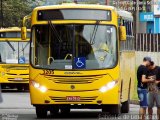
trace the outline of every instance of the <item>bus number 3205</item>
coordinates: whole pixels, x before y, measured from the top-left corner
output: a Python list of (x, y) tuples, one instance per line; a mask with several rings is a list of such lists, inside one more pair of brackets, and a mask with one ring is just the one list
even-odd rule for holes
[(54, 74), (54, 70), (43, 70), (43, 75), (50, 75)]

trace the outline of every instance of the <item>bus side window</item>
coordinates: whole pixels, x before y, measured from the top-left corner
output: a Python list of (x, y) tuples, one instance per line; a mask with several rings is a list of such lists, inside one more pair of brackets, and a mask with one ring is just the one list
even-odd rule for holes
[(129, 22), (129, 35), (132, 36), (132, 22)]
[(129, 35), (129, 23), (130, 22), (126, 21), (126, 25), (127, 35)]
[(129, 35), (131, 35), (130, 24), (130, 20), (128, 23), (128, 27)]
[(132, 37), (133, 35), (133, 21), (131, 25), (132, 27)]
[(1, 53), (0, 55), (0, 62), (2, 62)]
[(118, 25), (121, 26), (121, 19), (118, 19)]
[(126, 28), (126, 33), (128, 36), (128, 30), (127, 23), (124, 19), (123, 22), (123, 26), (127, 27)]

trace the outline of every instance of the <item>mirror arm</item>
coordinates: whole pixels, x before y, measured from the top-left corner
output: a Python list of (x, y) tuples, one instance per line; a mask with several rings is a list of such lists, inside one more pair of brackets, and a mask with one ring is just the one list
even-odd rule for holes
[(22, 27), (25, 27), (26, 20), (28, 20), (32, 18), (30, 17), (32, 16), (28, 15), (24, 17), (22, 23)]

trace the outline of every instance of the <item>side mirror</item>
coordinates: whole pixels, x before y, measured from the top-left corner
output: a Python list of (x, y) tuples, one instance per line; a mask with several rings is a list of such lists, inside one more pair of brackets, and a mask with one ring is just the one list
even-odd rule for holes
[(21, 30), (21, 38), (22, 40), (26, 40), (27, 38), (27, 28), (26, 27), (22, 27)]
[(119, 29), (119, 37), (121, 41), (126, 41), (126, 27), (124, 26), (120, 26)]

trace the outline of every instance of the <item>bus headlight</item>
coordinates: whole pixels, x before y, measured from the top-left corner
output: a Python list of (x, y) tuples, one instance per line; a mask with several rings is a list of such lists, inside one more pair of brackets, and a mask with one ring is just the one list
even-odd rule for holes
[(43, 93), (44, 93), (48, 90), (47, 89), (46, 87), (41, 85), (38, 83), (34, 81), (31, 81), (31, 83), (32, 85)]
[(36, 88), (39, 88), (40, 86), (40, 84), (35, 82), (34, 82), (33, 86)]
[(5, 73), (3, 72), (1, 72), (1, 76), (5, 76)]
[(108, 83), (104, 86), (99, 89), (100, 92), (104, 93), (109, 90), (115, 87), (115, 85), (119, 82), (117, 81), (112, 81)]
[(42, 86), (39, 88), (41, 92), (45, 93), (47, 90), (48, 89), (44, 86)]

